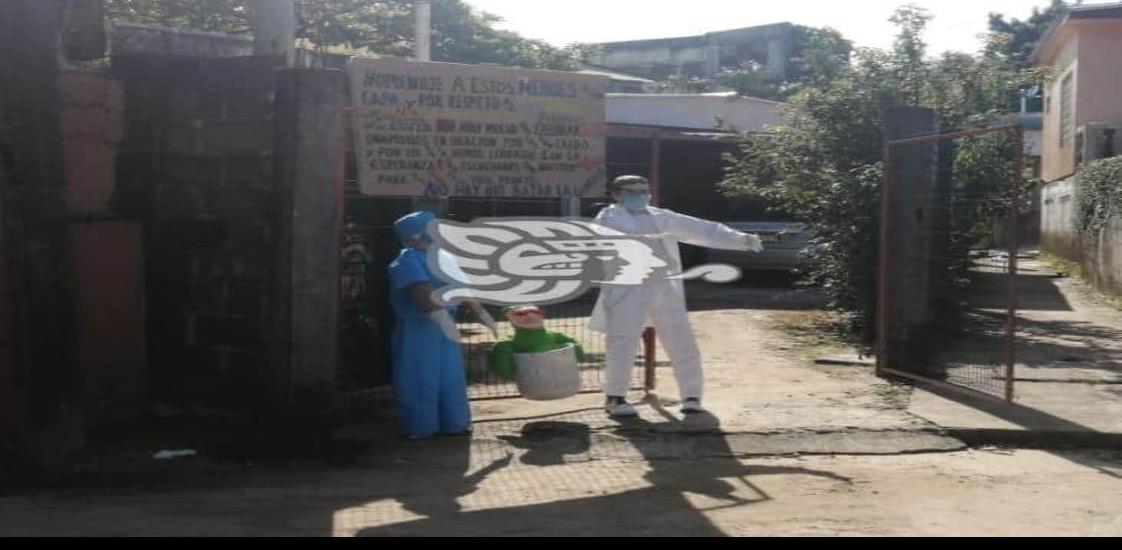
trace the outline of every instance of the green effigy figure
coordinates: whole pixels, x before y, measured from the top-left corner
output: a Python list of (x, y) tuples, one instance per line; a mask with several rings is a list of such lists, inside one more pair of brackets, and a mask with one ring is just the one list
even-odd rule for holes
[(545, 315), (541, 308), (534, 306), (523, 306), (507, 310), (507, 318), (514, 327), (515, 335), (496, 344), (490, 353), (489, 364), (492, 371), (505, 380), (514, 380), (517, 369), (514, 358), (515, 354), (548, 352), (561, 349), (571, 344), (575, 346), (578, 362), (586, 362), (583, 349), (576, 340), (562, 333), (549, 331), (544, 328)]

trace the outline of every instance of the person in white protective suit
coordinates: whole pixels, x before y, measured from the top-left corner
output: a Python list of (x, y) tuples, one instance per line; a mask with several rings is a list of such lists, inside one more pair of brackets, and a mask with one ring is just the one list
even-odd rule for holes
[[(613, 417), (637, 416), (637, 410), (626, 401), (637, 351), (645, 328), (652, 326), (672, 362), (682, 398), (682, 412), (686, 414), (701, 413), (704, 384), (701, 354), (688, 317), (682, 279), (647, 280), (642, 285), (618, 285), (604, 284), (589, 328), (607, 335), (606, 377), (606, 412)], [(739, 232), (725, 225), (688, 216), (665, 209), (650, 207), (651, 193), (648, 179), (637, 176), (622, 176), (613, 182), (610, 189), (615, 204), (604, 209), (596, 219), (596, 223), (629, 235), (650, 237), (645, 242), (664, 248), (672, 275), (682, 273), (679, 243), (718, 249), (761, 252), (763, 247), (759, 236)]]

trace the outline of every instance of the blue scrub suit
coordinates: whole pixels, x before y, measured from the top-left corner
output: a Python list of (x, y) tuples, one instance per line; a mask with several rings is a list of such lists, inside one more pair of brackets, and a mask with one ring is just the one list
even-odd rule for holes
[(445, 285), (429, 271), (425, 251), (415, 248), (406, 248), (390, 265), (391, 301), (396, 321), (393, 336), (393, 372), (395, 397), (401, 430), (409, 438), (425, 438), (440, 434), (459, 434), (467, 432), (471, 426), (471, 416), (466, 384), (466, 372), (460, 345), (448, 339), (437, 325), (430, 319), (411, 294), (409, 288), (417, 284), (428, 284), (437, 289)]

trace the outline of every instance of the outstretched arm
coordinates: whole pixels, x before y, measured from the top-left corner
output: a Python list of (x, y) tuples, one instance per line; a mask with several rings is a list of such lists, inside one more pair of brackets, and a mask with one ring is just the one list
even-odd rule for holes
[(730, 250), (762, 252), (763, 248), (761, 239), (755, 235), (740, 232), (720, 223), (701, 219), (669, 211), (663, 211), (669, 221), (668, 228), (670, 233), (681, 241), (693, 245), (708, 248)]

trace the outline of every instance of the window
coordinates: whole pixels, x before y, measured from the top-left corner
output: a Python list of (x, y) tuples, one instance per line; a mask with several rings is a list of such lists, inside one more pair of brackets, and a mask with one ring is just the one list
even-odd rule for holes
[(1074, 90), (1073, 73), (1068, 73), (1061, 82), (1060, 96), (1060, 148), (1067, 148), (1071, 146), (1074, 133)]

